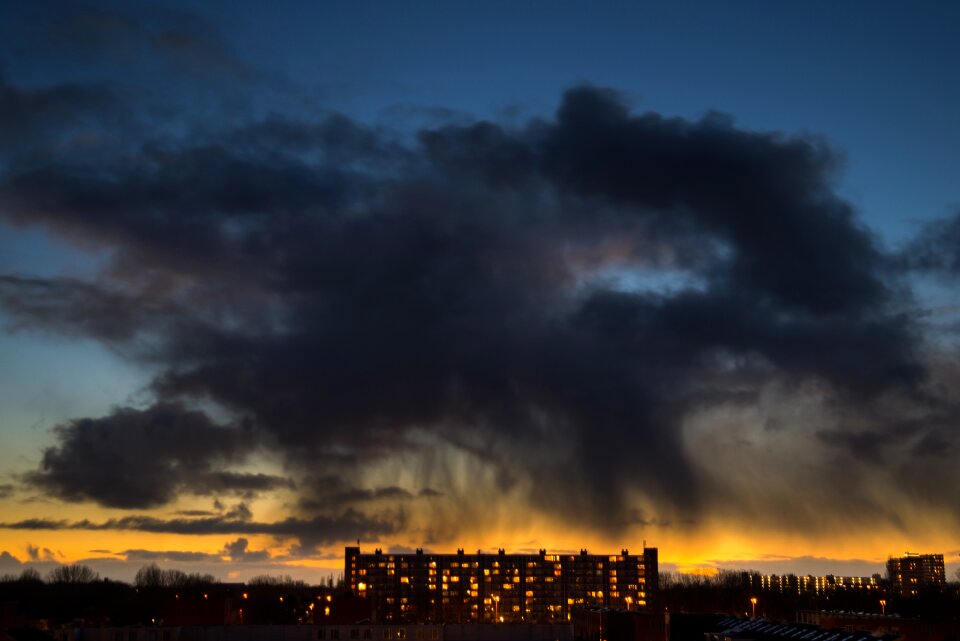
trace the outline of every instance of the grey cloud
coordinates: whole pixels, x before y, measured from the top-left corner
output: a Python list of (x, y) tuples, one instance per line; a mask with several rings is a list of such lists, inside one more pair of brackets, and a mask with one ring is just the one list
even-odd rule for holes
[(25, 475), (26, 483), (65, 500), (92, 500), (107, 506), (128, 508), (156, 506), (168, 502), (180, 491), (201, 493), (234, 491), (243, 494), (275, 487), (287, 482), (267, 475), (225, 473), (215, 467), (243, 460), (257, 444), (251, 431), (238, 427), (225, 427), (215, 424), (203, 413), (190, 410), (176, 403), (160, 403), (143, 410), (120, 409), (101, 419), (78, 419), (54, 429), (59, 443), (46, 449), (38, 469)]
[(252, 512), (245, 503), (239, 503), (226, 511), (224, 514), (224, 518), (231, 520), (250, 520), (253, 516)]
[(271, 535), (298, 539), (302, 545), (315, 546), (359, 538), (369, 541), (376, 541), (382, 536), (393, 534), (401, 529), (405, 520), (402, 513), (380, 516), (366, 516), (354, 510), (347, 510), (335, 516), (318, 516), (308, 519), (288, 518), (274, 522), (261, 522), (246, 520), (232, 520), (220, 517), (185, 519), (161, 519), (148, 516), (134, 515), (97, 522), (86, 520), (75, 521), (48, 519), (27, 519), (19, 521), (0, 523), (0, 528), (18, 530), (84, 530), (99, 531), (108, 530), (179, 534)]
[(304, 481), (303, 494), (299, 502), (300, 507), (307, 510), (328, 509), (341, 509), (348, 506), (379, 501), (395, 502), (400, 501), (406, 501), (414, 498), (414, 494), (408, 490), (397, 486), (387, 486), (370, 488), (354, 487), (338, 476), (329, 475), (317, 478), (309, 478)]
[(225, 543), (224, 552), (232, 561), (251, 562), (257, 562), (267, 560), (271, 557), (267, 550), (251, 550), (249, 547), (249, 541), (245, 538), (241, 537), (232, 542)]
[(920, 232), (899, 255), (901, 265), (907, 269), (923, 272), (930, 272), (946, 276), (955, 277), (960, 274), (960, 211), (957, 211), (954, 215), (934, 221), (925, 225)]
[(27, 544), (26, 549), (28, 557), (30, 561), (56, 561), (56, 556), (53, 551), (48, 548), (40, 548), (39, 546), (35, 546), (31, 544)]
[(220, 555), (199, 552), (183, 551), (160, 551), (140, 549), (129, 549), (119, 553), (128, 561), (152, 561), (195, 562), (221, 562)]

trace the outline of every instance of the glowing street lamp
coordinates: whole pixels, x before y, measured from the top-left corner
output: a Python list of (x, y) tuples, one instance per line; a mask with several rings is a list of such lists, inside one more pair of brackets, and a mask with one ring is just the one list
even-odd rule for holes
[(882, 610), (882, 614), (886, 615), (885, 614), (886, 599), (880, 599), (879, 602), (880, 605)]
[(750, 600), (752, 608), (752, 617), (755, 618), (756, 616), (756, 606), (758, 599), (755, 597), (751, 597)]
[(495, 595), (494, 594), (493, 599), (495, 606), (495, 622), (501, 621), (501, 620), (498, 613), (498, 607), (500, 598), (499, 595)]
[(629, 611), (633, 600), (631, 596), (627, 596), (626, 595), (625, 600), (627, 607), (627, 611)]

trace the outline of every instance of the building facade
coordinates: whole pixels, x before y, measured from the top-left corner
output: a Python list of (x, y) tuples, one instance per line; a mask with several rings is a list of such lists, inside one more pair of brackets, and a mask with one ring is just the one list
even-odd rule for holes
[(793, 593), (798, 594), (810, 593), (821, 595), (837, 592), (857, 590), (866, 591), (880, 591), (882, 587), (880, 574), (868, 577), (858, 576), (839, 576), (835, 575), (815, 576), (811, 575), (801, 576), (792, 574), (782, 575), (767, 575), (753, 574), (750, 578), (752, 589), (783, 594)]
[(915, 596), (923, 591), (942, 590), (946, 584), (944, 558), (942, 554), (918, 554), (906, 552), (904, 556), (897, 558), (890, 558), (887, 562), (887, 569), (893, 592), (907, 596)]
[(595, 555), (583, 550), (578, 554), (548, 554), (543, 549), (537, 554), (505, 554), (502, 549), (496, 554), (465, 554), (462, 549), (455, 554), (431, 554), (418, 550), (412, 554), (361, 553), (359, 547), (346, 547), (344, 579), (354, 594), (370, 599), (377, 622), (516, 623), (557, 623), (570, 621), (570, 612), (575, 606), (594, 605), (627, 609), (646, 609), (655, 601), (658, 588), (658, 553), (656, 548), (644, 548), (643, 555), (632, 555), (625, 549), (618, 555)]

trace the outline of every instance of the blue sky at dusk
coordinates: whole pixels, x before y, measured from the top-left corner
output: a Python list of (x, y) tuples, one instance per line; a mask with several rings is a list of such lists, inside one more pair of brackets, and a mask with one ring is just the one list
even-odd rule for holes
[[(203, 568), (224, 577), (276, 571), (304, 576), (335, 571), (343, 543), (360, 537), (386, 547), (606, 548), (645, 538), (659, 544), (666, 567), (738, 567), (872, 573), (888, 555), (920, 547), (958, 561), (955, 454), (960, 454), (957, 285), (960, 274), (960, 82), (960, 6), (952, 2), (475, 3), (36, 2), (0, 6), (0, 486), (0, 546), (19, 564), (83, 560), (123, 578), (140, 566), (137, 551), (204, 552)], [(269, 555), (252, 566), (226, 552), (239, 536)], [(489, 527), (467, 533), (455, 525), (486, 504)], [(613, 443), (638, 455), (607, 458)], [(28, 545), (59, 551), (32, 559)]]

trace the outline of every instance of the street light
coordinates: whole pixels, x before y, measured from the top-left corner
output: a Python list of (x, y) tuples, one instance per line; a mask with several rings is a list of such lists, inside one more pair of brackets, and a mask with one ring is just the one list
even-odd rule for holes
[(495, 605), (495, 622), (501, 621), (500, 620), (498, 612), (498, 607), (500, 598), (499, 595), (494, 595), (493, 598)]
[(758, 601), (756, 597), (751, 597), (750, 600), (752, 608), (752, 617), (755, 618), (756, 616), (756, 607), (757, 601)]
[(633, 600), (631, 596), (627, 596), (626, 595), (625, 600), (627, 607), (627, 611), (629, 611)]
[(880, 605), (882, 610), (882, 614), (886, 615), (885, 614), (886, 599), (880, 599), (879, 602)]

